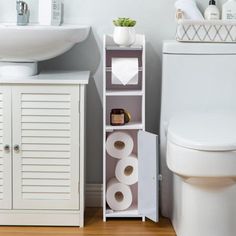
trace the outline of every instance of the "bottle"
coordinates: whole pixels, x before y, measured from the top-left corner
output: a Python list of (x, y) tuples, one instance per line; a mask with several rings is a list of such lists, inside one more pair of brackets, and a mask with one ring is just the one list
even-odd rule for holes
[(225, 20), (236, 20), (236, 0), (228, 0), (224, 5), (223, 3), (222, 10), (222, 19)]
[(53, 25), (57, 26), (61, 24), (62, 12), (62, 4), (61, 0), (39, 0), (38, 16), (39, 21), (38, 19), (40, 25)]
[(113, 126), (121, 126), (125, 124), (125, 113), (123, 109), (112, 109), (110, 115), (110, 124)]
[(131, 120), (131, 114), (125, 110), (123, 109), (117, 108), (119, 109), (112, 109), (110, 115), (110, 124), (113, 126), (121, 126), (126, 124), (130, 122)]
[(207, 7), (205, 11), (204, 16), (206, 20), (219, 20), (220, 18), (220, 12), (216, 5), (216, 4), (215, 0), (210, 0), (209, 2), (209, 6)]

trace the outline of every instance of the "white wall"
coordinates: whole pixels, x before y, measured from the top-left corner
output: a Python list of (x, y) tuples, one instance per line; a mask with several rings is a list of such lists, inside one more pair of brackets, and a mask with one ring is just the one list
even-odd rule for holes
[[(113, 28), (112, 23), (112, 19), (121, 16), (127, 16), (135, 18), (138, 22), (137, 27), (137, 32), (146, 34), (147, 42), (147, 110), (146, 114), (147, 118), (147, 129), (158, 134), (159, 126), (160, 100), (161, 84), (161, 55), (162, 41), (165, 39), (173, 39), (175, 31), (174, 10), (174, 0), (73, 0), (64, 0), (64, 21), (67, 23), (88, 24), (92, 26), (92, 31), (87, 41), (82, 43), (66, 54), (55, 59), (41, 63), (41, 68), (54, 69), (58, 68), (71, 69), (91, 70), (92, 76), (88, 89), (87, 132), (87, 183), (102, 183), (102, 103), (101, 99), (102, 87), (102, 72), (101, 68), (102, 58), (102, 38), (103, 34), (112, 32)], [(0, 21), (15, 21), (15, 0), (0, 0)], [(25, 0), (30, 4), (31, 14), (31, 22), (37, 22), (37, 2), (43, 0)], [(198, 2), (202, 10), (206, 5), (208, 0), (202, 0)]]

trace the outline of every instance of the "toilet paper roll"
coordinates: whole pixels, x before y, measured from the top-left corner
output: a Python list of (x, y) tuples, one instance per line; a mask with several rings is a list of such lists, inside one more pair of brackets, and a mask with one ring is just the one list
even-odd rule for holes
[(138, 79), (139, 65), (138, 58), (112, 58), (112, 84), (117, 84), (128, 85), (126, 84), (132, 85), (137, 85), (138, 83)]
[(116, 211), (120, 211), (128, 209), (131, 205), (133, 200), (132, 195), (131, 189), (129, 186), (119, 182), (115, 177), (108, 182), (107, 187), (106, 197), (107, 203), (111, 209)]
[(136, 156), (132, 155), (130, 156), (119, 160), (116, 166), (115, 173), (117, 180), (124, 184), (128, 185), (132, 185), (138, 182), (138, 160)]
[(128, 133), (122, 132), (114, 132), (108, 136), (106, 143), (106, 149), (108, 154), (112, 157), (120, 159), (127, 157), (132, 153), (134, 146), (133, 138)]

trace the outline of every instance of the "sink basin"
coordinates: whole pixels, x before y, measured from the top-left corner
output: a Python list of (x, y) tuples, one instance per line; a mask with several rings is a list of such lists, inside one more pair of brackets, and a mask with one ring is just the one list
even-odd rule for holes
[(0, 24), (0, 61), (17, 62), (30, 62), (41, 61), (53, 58), (64, 53), (73, 47), (77, 43), (84, 41), (87, 37), (89, 32), (90, 27), (84, 26), (74, 26), (70, 25), (54, 26), (41, 26), (37, 25), (23, 26), (18, 26), (11, 24)]
[[(0, 24), (0, 73), (1, 75), (9, 72), (9, 66), (13, 66), (15, 68), (10, 68), (14, 75), (20, 75), (22, 71), (22, 75), (33, 75), (37, 73), (37, 62), (50, 59), (60, 55), (71, 49), (74, 45), (85, 40), (88, 36), (90, 27), (86, 26), (69, 25), (55, 26), (45, 26), (35, 25), (23, 26), (19, 26), (12, 24)], [(27, 68), (30, 70), (27, 73)]]

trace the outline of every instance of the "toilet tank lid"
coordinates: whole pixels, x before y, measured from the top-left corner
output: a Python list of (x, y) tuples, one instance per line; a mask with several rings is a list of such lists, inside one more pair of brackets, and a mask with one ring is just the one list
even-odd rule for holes
[(196, 150), (209, 151), (232, 151), (236, 150), (236, 111), (234, 112), (208, 112), (204, 113), (190, 112), (183, 113), (175, 116), (170, 120), (168, 127), (168, 141), (180, 146)]
[(168, 40), (170, 41), (164, 41), (163, 46), (163, 54), (170, 54), (185, 55), (187, 54), (194, 55), (236, 55), (236, 44), (218, 43), (189, 43), (179, 42), (172, 40)]

